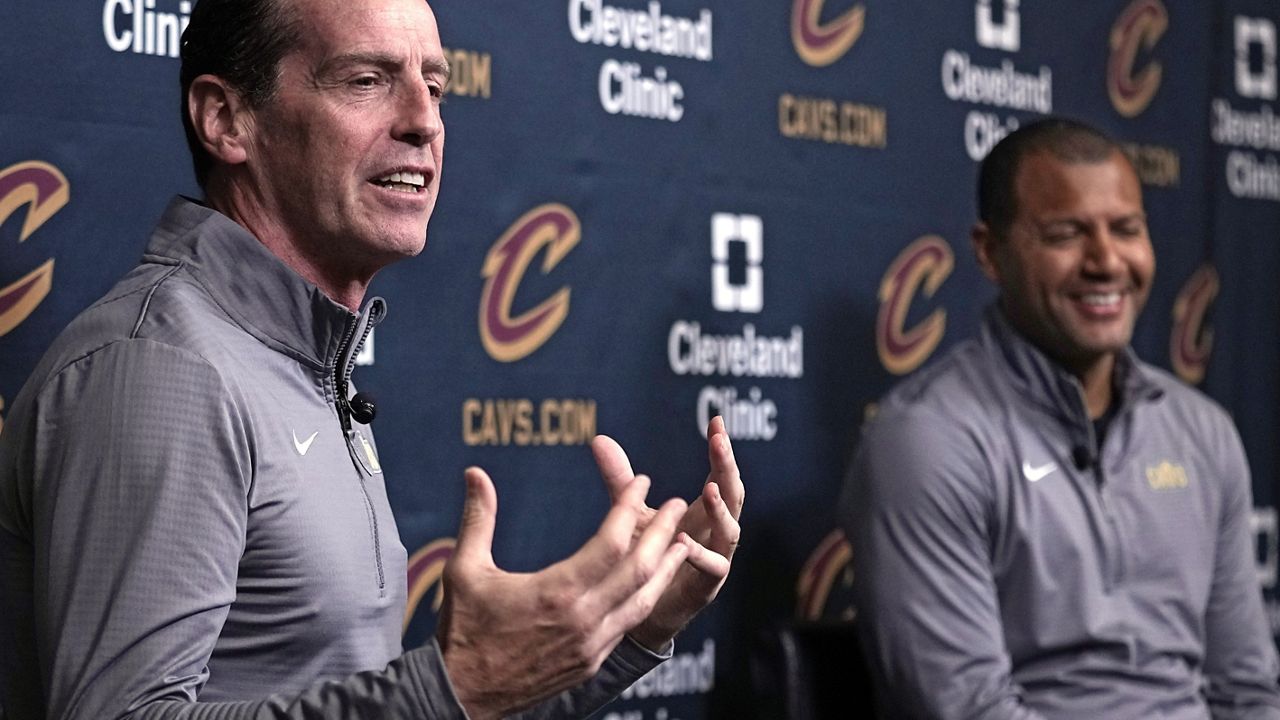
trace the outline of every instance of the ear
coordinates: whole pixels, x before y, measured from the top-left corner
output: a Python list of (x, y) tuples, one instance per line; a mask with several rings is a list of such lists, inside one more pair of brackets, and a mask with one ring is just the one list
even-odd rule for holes
[(995, 245), (999, 242), (986, 223), (979, 221), (974, 224), (971, 230), (971, 239), (976, 259), (982, 272), (994, 283), (1000, 285), (1000, 273), (995, 257), (997, 250)]
[(227, 165), (241, 164), (247, 160), (251, 113), (240, 95), (219, 76), (205, 74), (193, 80), (187, 95), (187, 109), (195, 132), (204, 148), (217, 162)]

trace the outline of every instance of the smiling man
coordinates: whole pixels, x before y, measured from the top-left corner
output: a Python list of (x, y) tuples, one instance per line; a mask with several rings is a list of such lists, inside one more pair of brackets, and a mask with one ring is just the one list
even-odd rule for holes
[(1249, 471), (1237, 431), (1221, 407), (1133, 355), (1128, 343), (1152, 284), (1155, 264), (1137, 174), (1118, 146), (1096, 130), (1072, 121), (1046, 118), (1008, 135), (983, 161), (979, 179), (979, 220), (971, 233), (980, 268), (999, 288), (999, 301), (988, 311), (980, 334), (891, 391), (866, 429), (847, 484), (841, 512), (853, 547), (859, 635), (875, 676), (882, 715), (894, 718), (1083, 718), (1134, 719), (1280, 718), (1277, 661), (1254, 568)]
[(619, 445), (599, 436), (592, 447), (613, 504), (597, 532), (575, 555), (540, 572), (512, 574), (495, 567), (490, 551), (498, 502), (493, 483), (478, 467), (466, 470), (466, 501), (435, 643), (403, 653), (399, 634), (406, 603), (406, 566), (372, 433), (373, 407), (350, 387), (354, 357), (386, 309), (381, 298), (364, 299), (369, 283), (381, 267), (421, 252), (441, 181), (444, 133), (439, 106), (450, 76), (433, 13), (423, 0), (201, 0), (194, 9), (182, 46), (183, 118), (204, 202), (175, 198), (161, 220), (138, 267), (69, 326), (50, 349), (14, 403), (0, 441), (0, 702), (7, 718), (410, 718), (583, 717), (602, 705), (670, 654), (673, 636), (719, 592), (738, 538), (743, 488), (723, 424), (715, 419), (708, 431), (711, 474), (693, 505), (672, 499), (655, 511), (644, 504), (650, 481), (633, 473)]

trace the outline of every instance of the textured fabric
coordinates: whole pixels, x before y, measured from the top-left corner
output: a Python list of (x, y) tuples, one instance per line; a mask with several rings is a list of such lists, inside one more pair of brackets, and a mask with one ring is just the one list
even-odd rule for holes
[[(71, 324), (49, 350), (15, 402), (0, 438), (0, 700), (11, 718), (462, 718), (435, 645), (401, 654), (400, 629), (406, 602), (406, 557), (392, 514), (370, 429), (352, 422), (345, 405), (350, 368), (366, 329), (383, 317), (385, 305), (375, 297), (360, 316), (333, 302), (290, 270), (236, 223), (207, 208), (179, 199), (165, 213), (138, 268)], [(662, 659), (626, 641), (590, 684), (549, 701), (531, 717), (579, 717), (607, 701)]]
[(1210, 400), (1128, 353), (1117, 362), (1117, 412), (1101, 447), (1096, 446), (1080, 383), (1017, 335), (993, 308), (980, 335), (891, 391), (865, 431), (842, 502), (842, 521), (853, 545), (858, 622), (863, 646), (876, 673), (883, 714), (895, 718), (1280, 718), (1279, 666), (1263, 609), (1254, 565), (1249, 472), (1236, 430), (1224, 411)]

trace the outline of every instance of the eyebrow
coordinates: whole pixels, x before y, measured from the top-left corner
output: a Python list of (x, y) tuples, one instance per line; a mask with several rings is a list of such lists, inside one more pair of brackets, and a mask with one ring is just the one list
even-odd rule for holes
[[(378, 53), (370, 53), (355, 52), (341, 54), (330, 59), (322, 64), (319, 74), (322, 75), (344, 66), (366, 64), (386, 68), (397, 68), (401, 66), (401, 62), (394, 56)], [(437, 74), (443, 78), (443, 82), (447, 85), (451, 77), (452, 68), (446, 58), (428, 58), (423, 62), (422, 69), (424, 75)]]
[[(1077, 216), (1064, 216), (1047, 220), (1037, 223), (1041, 228), (1048, 228), (1057, 225), (1070, 225), (1079, 224), (1082, 222)], [(1108, 221), (1109, 223), (1122, 222), (1139, 221), (1146, 222), (1148, 216), (1144, 211), (1140, 211), (1119, 216)]]

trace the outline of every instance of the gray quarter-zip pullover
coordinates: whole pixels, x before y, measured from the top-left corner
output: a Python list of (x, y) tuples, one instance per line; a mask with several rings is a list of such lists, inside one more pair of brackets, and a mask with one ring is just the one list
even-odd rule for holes
[[(157, 227), (140, 265), (70, 325), (47, 352), (14, 404), (0, 439), (0, 699), (10, 718), (462, 718), (435, 645), (402, 653), (400, 634), (406, 599), (406, 554), (398, 536), (373, 438), (367, 427), (351, 421), (348, 405), (350, 370), (364, 336), (386, 311), (382, 299), (373, 298), (359, 316), (328, 299), (228, 218), (190, 201), (175, 199)], [(661, 660), (626, 639), (593, 682), (548, 701), (529, 717), (580, 717), (603, 704)]]
[(1280, 718), (1276, 652), (1264, 614), (1253, 556), (1250, 477), (1238, 434), (1226, 413), (1209, 399), (1127, 352), (1118, 357), (1116, 381), (1118, 410), (1100, 447), (1078, 382), (1015, 332), (993, 307), (978, 339), (967, 341), (893, 390), (865, 431), (842, 504), (843, 522), (853, 548), (858, 629), (876, 677), (883, 715), (894, 718), (1078, 718), (1135, 719)]

